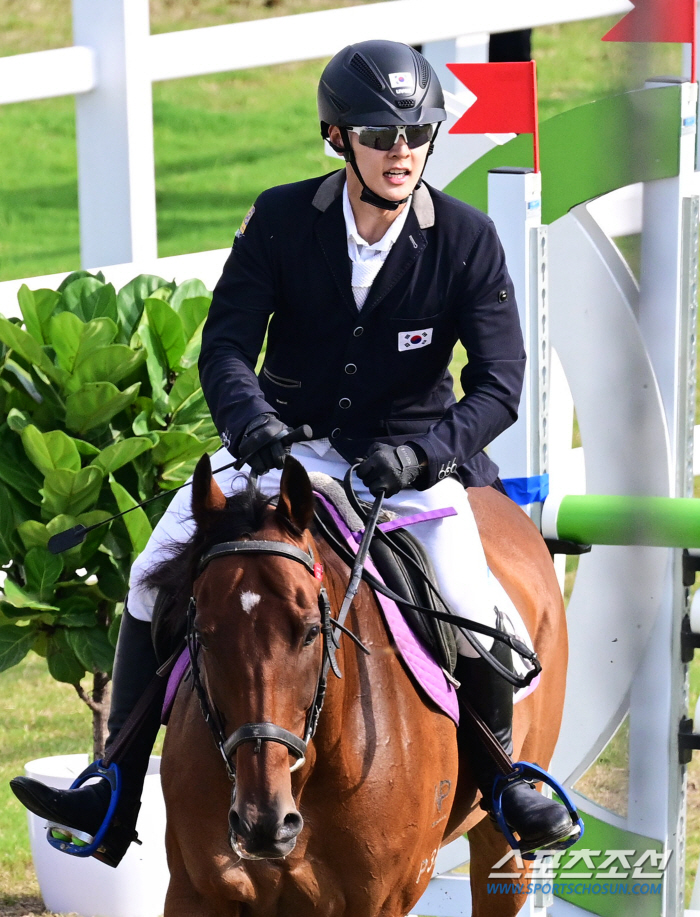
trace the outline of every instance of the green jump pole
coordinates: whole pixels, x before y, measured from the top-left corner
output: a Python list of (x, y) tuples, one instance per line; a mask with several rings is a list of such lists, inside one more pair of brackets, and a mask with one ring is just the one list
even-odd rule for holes
[(614, 496), (596, 495), (572, 495), (563, 497), (556, 513), (556, 533), (558, 538), (584, 544), (627, 545), (639, 545), (684, 548), (700, 548), (700, 499), (687, 498)]

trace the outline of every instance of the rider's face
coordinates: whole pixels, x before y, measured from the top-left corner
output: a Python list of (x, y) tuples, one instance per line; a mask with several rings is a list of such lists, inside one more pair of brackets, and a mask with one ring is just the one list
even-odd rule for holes
[[(349, 137), (352, 144), (358, 168), (367, 186), (377, 194), (389, 200), (398, 201), (402, 200), (412, 193), (421, 176), (429, 150), (428, 142), (414, 149), (409, 148), (404, 138), (400, 136), (392, 148), (386, 152), (369, 148), (360, 144), (357, 135), (351, 132)], [(332, 125), (329, 132), (331, 140), (342, 147), (343, 141), (338, 128)], [(349, 191), (355, 181), (362, 191), (353, 171), (348, 170)]]

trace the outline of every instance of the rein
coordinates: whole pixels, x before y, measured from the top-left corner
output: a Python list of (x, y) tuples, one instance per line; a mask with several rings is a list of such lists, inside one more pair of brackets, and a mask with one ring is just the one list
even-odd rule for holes
[[(203, 715), (223, 759), (230, 779), (235, 782), (235, 766), (232, 759), (238, 747), (249, 742), (256, 742), (255, 753), (260, 752), (263, 740), (283, 744), (297, 760), (290, 768), (291, 773), (303, 766), (309, 742), (315, 733), (325, 698), (329, 668), (338, 677), (342, 677), (335, 658), (339, 644), (333, 633), (333, 626), (348, 635), (366, 654), (370, 653), (355, 635), (331, 616), (331, 606), (325, 586), (321, 586), (318, 601), (321, 617), (321, 632), (323, 640), (322, 662), (313, 702), (307, 713), (303, 739), (273, 723), (246, 723), (227, 736), (222, 719), (202, 680), (199, 659), (199, 645), (195, 629), (196, 599), (191, 595), (187, 613), (186, 641), (192, 673), (193, 687), (198, 696)], [(198, 577), (212, 560), (226, 556), (242, 554), (266, 554), (284, 557), (303, 565), (311, 575), (320, 580), (324, 574), (322, 565), (316, 562), (310, 548), (308, 553), (289, 543), (269, 540), (259, 541), (225, 541), (212, 547), (200, 559), (197, 571)]]

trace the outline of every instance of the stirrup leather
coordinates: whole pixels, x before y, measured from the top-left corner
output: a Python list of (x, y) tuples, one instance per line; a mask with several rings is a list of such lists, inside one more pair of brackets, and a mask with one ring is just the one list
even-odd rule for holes
[(535, 860), (536, 850), (522, 850), (506, 821), (502, 808), (502, 798), (505, 791), (511, 786), (520, 782), (543, 782), (552, 788), (566, 808), (572, 820), (572, 831), (570, 836), (559, 841), (554, 842), (552, 846), (562, 850), (572, 846), (584, 835), (584, 824), (572, 800), (562, 785), (549, 773), (535, 764), (522, 761), (513, 764), (513, 771), (507, 775), (499, 774), (495, 777), (492, 792), (492, 813), (500, 830), (514, 850), (519, 850), (523, 860)]
[(49, 822), (47, 826), (47, 839), (50, 845), (59, 851), (78, 857), (88, 857), (100, 852), (100, 847), (110, 825), (121, 795), (121, 777), (118, 765), (114, 763), (104, 766), (101, 759), (89, 765), (73, 782), (70, 789), (75, 789), (81, 786), (88, 780), (97, 777), (108, 782), (111, 790), (110, 803), (103, 822), (94, 836), (55, 822)]

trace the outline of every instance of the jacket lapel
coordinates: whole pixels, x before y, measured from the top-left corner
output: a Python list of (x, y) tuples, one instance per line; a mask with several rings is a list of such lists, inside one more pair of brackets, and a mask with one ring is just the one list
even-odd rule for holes
[(427, 241), (413, 209), (410, 210), (405, 225), (371, 287), (367, 300), (360, 313), (364, 316), (373, 311), (390, 292), (404, 275), (416, 262), (426, 247)]
[(316, 224), (315, 234), (342, 300), (354, 316), (358, 314), (352, 291), (352, 278), (350, 261), (348, 253), (347, 235), (342, 205), (342, 190), (343, 182), (331, 181), (336, 176), (332, 176), (318, 190), (324, 192), (326, 200), (318, 193), (313, 205), (322, 211)]
[[(341, 170), (330, 175), (319, 187), (312, 203), (321, 214), (315, 229), (316, 236), (342, 299), (355, 317), (358, 313), (352, 292), (352, 272), (347, 245), (347, 235), (342, 204), (342, 192), (346, 174)], [(404, 227), (372, 285), (367, 300), (362, 309), (362, 314), (366, 315), (375, 309), (419, 258), (428, 243), (422, 230), (434, 226), (434, 207), (428, 190), (423, 183), (414, 193), (412, 205)]]

